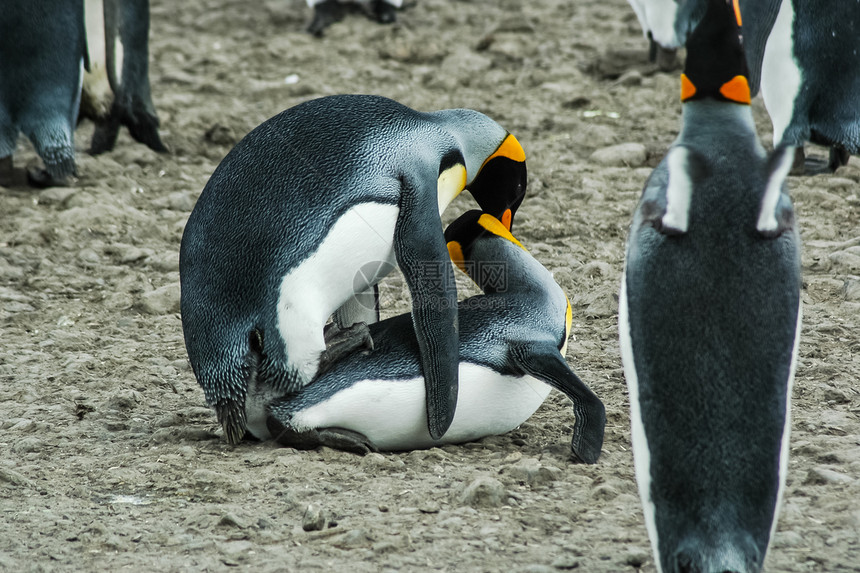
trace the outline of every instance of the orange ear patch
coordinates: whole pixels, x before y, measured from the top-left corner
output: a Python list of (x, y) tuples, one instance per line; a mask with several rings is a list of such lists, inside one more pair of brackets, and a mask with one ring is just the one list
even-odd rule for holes
[(465, 273), (468, 274), (465, 267), (464, 258), (462, 247), (459, 242), (455, 241), (447, 242), (447, 248), (451, 259), (453, 263)]
[(741, 13), (739, 5), (739, 0), (733, 0), (733, 6), (736, 18), (737, 24), (740, 28), (742, 26), (742, 22)]
[(720, 93), (727, 99), (739, 103), (746, 104), (750, 104), (750, 91), (747, 78), (741, 75), (738, 75), (733, 78), (721, 86)]
[(694, 96), (696, 92), (696, 87), (689, 79), (686, 75), (682, 73), (680, 77), (681, 81), (681, 100), (682, 102)]

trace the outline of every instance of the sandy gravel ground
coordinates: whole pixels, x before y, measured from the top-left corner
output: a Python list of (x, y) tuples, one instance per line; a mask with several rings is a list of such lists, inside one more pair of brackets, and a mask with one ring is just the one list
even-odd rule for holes
[[(310, 15), (301, 0), (152, 0), (151, 80), (170, 155), (157, 155), (122, 134), (115, 152), (94, 158), (84, 154), (93, 126), (84, 123), (77, 133), (80, 179), (68, 190), (0, 189), (0, 571), (219, 571), (235, 568), (262, 571), (655, 571), (634, 482), (626, 394), (616, 333), (617, 297), (627, 226), (645, 179), (676, 135), (679, 116), (677, 73), (656, 73), (644, 59), (646, 44), (625, 0), (418, 0), (390, 27), (353, 15), (316, 40), (302, 31)], [(510, 434), (456, 447), (361, 457), (327, 449), (304, 452), (258, 443), (227, 446), (186, 361), (179, 314), (178, 248), (184, 223), (208, 177), (230, 147), (253, 127), (283, 109), (313, 97), (344, 92), (384, 94), (421, 110), (468, 106), (490, 114), (518, 136), (529, 156), (530, 184), (515, 230), (534, 255), (552, 270), (574, 305), (574, 324), (568, 360), (606, 403), (608, 420), (604, 453), (596, 467), (572, 464), (567, 454), (573, 413), (565, 398), (555, 392), (531, 420)], [(860, 571), (860, 202), (860, 163), (856, 158), (834, 175), (790, 178), (804, 242), (804, 323), (794, 396), (791, 453), (786, 500), (766, 568), (774, 572)], [(409, 305), (395, 276), (382, 287), (387, 313), (403, 312)], [(760, 131), (770, 143), (770, 123), (759, 100), (754, 105)], [(465, 195), (450, 206), (446, 222), (473, 205)], [(22, 139), (17, 165), (36, 159)], [(323, 528), (306, 533), (303, 523)]]

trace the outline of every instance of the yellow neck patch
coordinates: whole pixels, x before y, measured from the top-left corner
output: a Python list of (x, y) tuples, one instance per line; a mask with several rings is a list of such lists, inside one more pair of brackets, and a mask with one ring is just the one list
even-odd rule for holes
[(444, 211), (451, 202), (462, 192), (466, 185), (467, 175), (465, 165), (457, 164), (450, 167), (441, 173), (437, 180), (437, 189), (438, 209), (440, 214)]
[(739, 5), (739, 0), (733, 0), (733, 6), (736, 18), (737, 24), (740, 28), (742, 26), (742, 22), (741, 13)]
[(565, 335), (564, 342), (560, 350), (561, 356), (565, 358), (568, 344), (568, 340), (570, 336), (572, 323), (572, 309), (569, 300), (565, 294), (565, 298), (567, 303), (565, 315)]
[(452, 261), (460, 270), (468, 275), (465, 265), (465, 261), (461, 244), (456, 241), (451, 241), (446, 244), (449, 254)]
[(510, 241), (524, 250), (527, 250), (525, 248), (500, 221), (491, 215), (485, 213), (480, 216), (478, 223), (481, 227), (494, 234)]
[(696, 87), (689, 79), (686, 75), (682, 73), (680, 77), (681, 83), (681, 101), (683, 102), (690, 98), (694, 96), (696, 92)]
[(481, 169), (490, 161), (497, 157), (505, 157), (514, 161), (520, 162), (524, 162), (526, 158), (524, 150), (516, 138), (513, 134), (508, 134), (507, 136), (493, 154), (488, 157), (482, 164)]
[(741, 75), (738, 75), (733, 78), (721, 86), (720, 93), (727, 99), (739, 103), (746, 104), (750, 104), (750, 90), (747, 78)]

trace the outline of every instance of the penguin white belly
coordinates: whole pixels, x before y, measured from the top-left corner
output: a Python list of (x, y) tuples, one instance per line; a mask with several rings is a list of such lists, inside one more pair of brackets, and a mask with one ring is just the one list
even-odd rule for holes
[(390, 272), (396, 263), (393, 245), (394, 231), (399, 212), (397, 205), (374, 203), (362, 203), (346, 211), (335, 223), (315, 251), (282, 279), (277, 307), (279, 331), (286, 347), (289, 361), (307, 384), (316, 374), (320, 354), (325, 350), (323, 328), (328, 317), (355, 293), (364, 291)]
[(791, 0), (783, 0), (771, 32), (767, 41), (762, 64), (761, 87), (762, 97), (773, 124), (773, 144), (775, 148), (781, 141), (784, 133), (792, 119), (795, 101), (800, 91), (802, 80), (802, 74), (793, 54), (793, 34), (794, 12)]
[(658, 547), (659, 543), (656, 525), (655, 506), (651, 498), (650, 451), (644, 427), (639, 401), (638, 382), (629, 324), (626, 279), (626, 269), (622, 275), (619, 299), (618, 324), (620, 345), (623, 369), (627, 383), (631, 410), (631, 436), (633, 449), (635, 474), (642, 504), (646, 527), (651, 542), (655, 565), (658, 573), (662, 571)]
[(516, 377), (503, 375), (489, 368), (469, 363), (461, 363), (459, 369), (459, 391), (456, 413), (451, 426), (440, 440), (431, 439), (427, 427), (426, 400), (424, 381), (422, 377), (405, 380), (364, 380), (293, 416), (290, 424), (298, 431), (328, 427), (344, 428), (363, 434), (381, 450), (403, 450), (427, 448), (444, 444), (460, 443), (510, 431), (529, 418), (545, 400), (551, 389), (548, 385), (530, 376)]

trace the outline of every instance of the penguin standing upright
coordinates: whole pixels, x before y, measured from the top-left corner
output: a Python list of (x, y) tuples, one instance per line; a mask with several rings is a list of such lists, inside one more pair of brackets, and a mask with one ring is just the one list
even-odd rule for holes
[[(772, 28), (767, 36), (762, 67), (761, 91), (764, 102), (772, 121), (774, 145), (796, 146), (797, 150), (794, 167), (796, 172), (829, 170), (833, 171), (848, 162), (850, 155), (860, 153), (860, 3), (855, 0), (832, 2), (821, 0), (782, 0)], [(806, 141), (830, 147), (829, 161), (825, 166), (804, 158), (803, 147)]]
[(89, 153), (98, 154), (111, 150), (115, 145), (121, 124), (127, 126), (132, 137), (157, 152), (167, 151), (159, 135), (159, 120), (152, 100), (149, 76), (149, 0), (86, 0), (87, 36), (92, 73), (85, 75), (82, 108), (82, 114), (97, 122)]
[(41, 187), (62, 184), (75, 172), (75, 162), (73, 137), (77, 119), (83, 70), (87, 63), (83, 0), (13, 0), (4, 4), (0, 25), (0, 184), (7, 185), (12, 183), (13, 153), (16, 147), (18, 134), (23, 133), (30, 139), (44, 164), (44, 169), (28, 171), (29, 183)]
[(687, 43), (687, 61), (681, 84), (683, 122), (679, 136), (647, 182), (630, 230), (619, 303), (619, 330), (623, 364), (629, 390), (635, 471), (658, 572), (760, 572), (773, 531), (787, 468), (790, 395), (796, 361), (801, 312), (800, 246), (792, 206), (783, 184), (793, 161), (793, 149), (780, 147), (768, 157), (757, 139), (752, 117), (738, 20), (730, 1), (708, 0), (707, 11)]
[(323, 328), (329, 316), (358, 293), (367, 292), (396, 265), (400, 266), (413, 298), (412, 317), (425, 379), (430, 434), (437, 439), (448, 428), (456, 407), (458, 354), (456, 287), (439, 214), (466, 187), (483, 209), (500, 218), (508, 229), (526, 190), (525, 153), (515, 137), (482, 113), (460, 109), (421, 113), (383, 97), (339, 95), (312, 100), (289, 109), (261, 124), (236, 145), (213, 173), (188, 220), (180, 248), (181, 308), (185, 341), (192, 367), (209, 403), (214, 406), (229, 442), (236, 443), (245, 432), (245, 397), (251, 383), (276, 395), (297, 390), (334, 361), (336, 354), (350, 351), (361, 339), (338, 336), (334, 356), (327, 351)]
[(349, 355), (301, 390), (260, 408), (260, 420), (268, 410), (268, 424), (257, 437), (273, 437), (282, 444), (294, 447), (330, 446), (355, 451), (416, 449), (461, 442), (510, 431), (522, 423), (541, 405), (553, 386), (572, 399), (576, 418), (571, 445), (573, 454), (585, 463), (595, 463), (600, 453), (605, 425), (605, 412), (603, 404), (571, 370), (564, 359), (572, 316), (569, 301), (548, 270), (535, 260), (497, 219), (480, 211), (469, 211), (452, 223), (444, 233), (451, 257), (486, 293), (461, 301), (459, 315), (460, 339), (459, 392), (457, 410), (450, 428), (441, 438), (435, 439), (428, 432), (424, 405), (425, 393), (418, 345), (408, 313), (370, 325), (374, 351)]
[[(860, 153), (860, 17), (860, 1), (828, 2), (824, 0), (735, 0), (735, 8), (741, 16), (744, 28), (744, 48), (749, 70), (748, 77), (752, 96), (760, 91), (772, 122), (774, 146), (793, 146), (797, 150), (792, 172), (834, 170), (848, 162), (850, 155)], [(652, 41), (652, 54), (656, 54), (657, 46), (672, 50), (685, 44), (690, 33), (704, 14), (707, 0), (628, 0), (636, 13), (645, 34)], [(806, 141), (830, 147), (830, 156), (826, 166), (805, 158), (803, 147)]]

